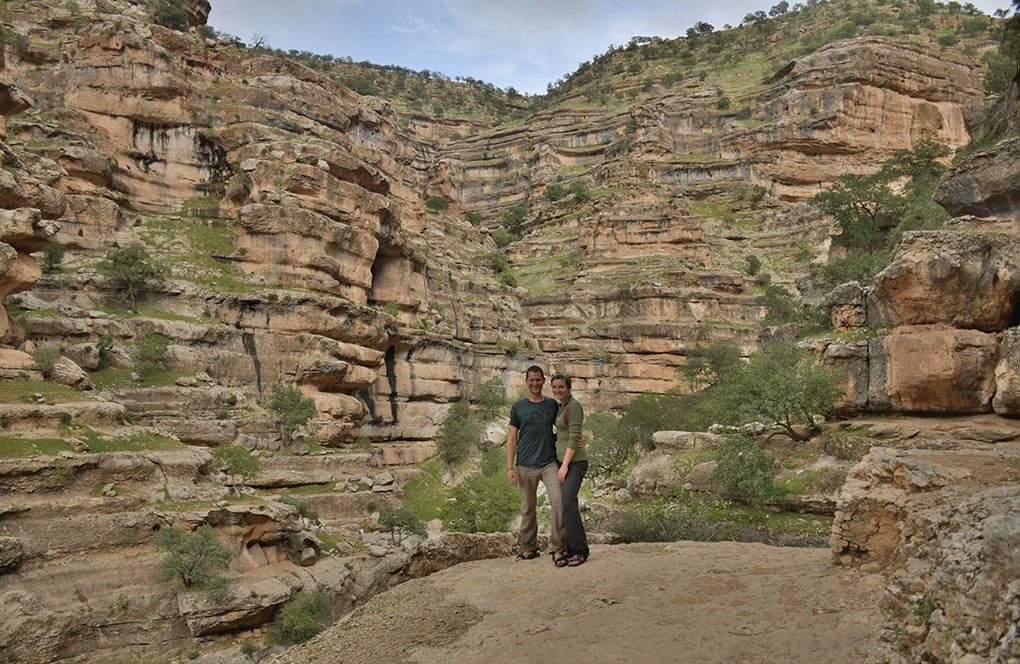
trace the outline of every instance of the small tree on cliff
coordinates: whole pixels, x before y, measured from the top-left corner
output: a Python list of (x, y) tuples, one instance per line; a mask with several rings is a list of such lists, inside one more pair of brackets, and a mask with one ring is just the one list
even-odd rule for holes
[(213, 463), (216, 468), (226, 473), (229, 477), (229, 483), (239, 497), (241, 492), (238, 488), (238, 477), (243, 482), (258, 475), (262, 469), (260, 460), (241, 447), (230, 444), (223, 444), (213, 449)]
[(165, 275), (164, 269), (152, 260), (147, 250), (140, 244), (111, 250), (98, 266), (99, 272), (106, 277), (110, 285), (124, 296), (131, 311), (136, 311), (136, 297), (147, 288), (161, 284)]
[(216, 572), (226, 570), (231, 559), (231, 553), (219, 540), (211, 526), (206, 523), (193, 532), (189, 533), (173, 527), (165, 527), (159, 530), (155, 539), (155, 546), (167, 554), (160, 566), (157, 578), (162, 581), (179, 579), (186, 588), (204, 589), (215, 594), (222, 594), (226, 589), (227, 581)]
[(295, 431), (313, 418), (317, 413), (314, 401), (310, 398), (303, 395), (300, 390), (293, 386), (277, 383), (272, 386), (271, 395), (266, 401), (265, 406), (274, 417), (279, 425), (285, 441), (289, 442), (292, 435)]

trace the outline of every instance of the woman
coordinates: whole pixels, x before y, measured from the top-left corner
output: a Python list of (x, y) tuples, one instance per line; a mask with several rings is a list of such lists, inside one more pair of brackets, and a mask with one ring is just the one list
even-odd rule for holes
[(588, 469), (588, 463), (585, 450), (578, 447), (584, 415), (581, 405), (571, 395), (572, 382), (568, 376), (557, 374), (552, 379), (551, 383), (553, 395), (559, 404), (555, 425), (557, 436), (557, 457), (560, 462), (559, 477), (562, 487), (563, 520), (567, 543), (571, 556), (561, 563), (557, 561), (558, 566), (566, 565), (574, 567), (583, 564), (589, 556), (589, 548), (585, 531), (578, 504), (578, 493)]

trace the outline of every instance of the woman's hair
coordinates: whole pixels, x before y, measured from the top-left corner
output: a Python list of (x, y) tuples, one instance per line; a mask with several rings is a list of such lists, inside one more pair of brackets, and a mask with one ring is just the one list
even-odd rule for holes
[(562, 380), (565, 384), (568, 389), (572, 389), (572, 382), (570, 377), (562, 373), (558, 373), (552, 377), (550, 383), (554, 382), (558, 380)]

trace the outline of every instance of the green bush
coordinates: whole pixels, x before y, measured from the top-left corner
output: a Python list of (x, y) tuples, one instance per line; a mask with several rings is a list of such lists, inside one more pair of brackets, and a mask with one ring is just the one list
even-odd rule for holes
[(188, 29), (188, 14), (185, 8), (176, 0), (150, 0), (149, 5), (149, 9), (155, 22), (160, 25), (174, 30), (183, 31)]
[(300, 390), (294, 386), (277, 383), (271, 387), (271, 394), (265, 403), (266, 409), (272, 414), (279, 425), (285, 441), (289, 441), (292, 434), (299, 428), (311, 420), (317, 413), (315, 403), (311, 398), (304, 396)]
[(505, 388), (501, 379), (497, 376), (476, 386), (471, 393), (470, 400), (478, 407), (480, 415), (486, 420), (491, 420), (497, 416), (500, 411), (507, 403), (507, 397)]
[(748, 255), (746, 258), (746, 266), (745, 271), (747, 275), (752, 276), (756, 275), (760, 270), (762, 266), (761, 260), (756, 255)]
[(428, 210), (439, 212), (444, 212), (448, 210), (450, 205), (450, 199), (445, 196), (432, 196), (427, 199), (425, 205)]
[(500, 282), (504, 285), (510, 288), (515, 288), (519, 285), (516, 277), (513, 272), (509, 270), (506, 270), (500, 273)]
[(239, 446), (231, 444), (222, 444), (213, 449), (213, 466), (229, 475), (232, 487), (237, 491), (238, 478), (244, 481), (257, 476), (262, 471), (261, 462), (258, 458)]
[(379, 524), (390, 529), (391, 540), (398, 543), (405, 537), (412, 534), (422, 537), (427, 535), (425, 523), (407, 508), (386, 508), (379, 515)]
[(744, 435), (730, 435), (720, 448), (717, 457), (718, 465), (710, 478), (716, 483), (729, 495), (743, 499), (752, 504), (759, 505), (775, 499), (781, 494), (772, 477), (773, 462), (767, 458), (762, 448)]
[(745, 531), (749, 530), (732, 523), (712, 521), (695, 502), (664, 501), (645, 505), (625, 511), (612, 520), (608, 527), (624, 542), (669, 542), (682, 540), (697, 541), (722, 541), (737, 540), (744, 541), (757, 539)]
[(293, 645), (307, 641), (321, 632), (330, 624), (330, 600), (327, 594), (319, 592), (314, 593), (300, 593), (296, 596), (281, 609), (266, 635), (270, 643), (281, 645)]
[(546, 186), (545, 193), (545, 197), (548, 201), (553, 202), (563, 199), (567, 194), (566, 188), (561, 184), (550, 184)]
[(114, 346), (112, 335), (106, 334), (101, 336), (97, 343), (96, 347), (98, 358), (98, 370), (103, 368), (107, 365)]
[(173, 527), (162, 527), (155, 537), (155, 546), (167, 553), (159, 568), (158, 579), (164, 581), (179, 579), (186, 588), (204, 589), (219, 594), (226, 590), (227, 581), (216, 572), (226, 570), (231, 559), (231, 553), (219, 540), (213, 528), (208, 524), (204, 524), (195, 531), (190, 533)]
[(481, 225), (483, 218), (481, 214), (476, 211), (469, 211), (465, 213), (465, 219), (473, 226), (477, 227)]
[(65, 252), (63, 245), (59, 243), (54, 242), (47, 245), (43, 253), (43, 260), (41, 264), (41, 270), (45, 273), (51, 273), (57, 271), (63, 263)]
[(619, 427), (619, 418), (610, 412), (596, 412), (586, 417), (582, 425), (588, 433), (588, 446), (586, 450), (589, 463), (589, 473), (593, 479), (608, 479), (618, 476), (636, 457), (636, 448), (634, 441), (621, 434)]
[(137, 360), (139, 373), (148, 375), (160, 368), (160, 364), (169, 347), (169, 339), (160, 333), (151, 332), (137, 338), (135, 342), (135, 359)]
[(467, 400), (455, 402), (448, 412), (440, 429), (437, 442), (440, 457), (445, 463), (454, 464), (466, 458), (472, 447), (478, 444), (482, 431), (482, 425), (472, 414)]
[(104, 275), (112, 288), (118, 291), (124, 296), (131, 311), (136, 311), (136, 297), (147, 288), (159, 285), (163, 282), (165, 273), (162, 267), (152, 260), (144, 246), (137, 245), (110, 250), (97, 267), (100, 273)]
[(34, 367), (48, 377), (53, 371), (56, 360), (60, 358), (62, 352), (60, 348), (55, 346), (50, 346), (46, 347), (41, 347), (36, 349), (32, 356)]
[(505, 211), (501, 218), (503, 227), (511, 234), (519, 238), (527, 215), (527, 210), (519, 206), (515, 206)]
[(509, 245), (517, 238), (503, 227), (499, 227), (494, 229), (491, 236), (496, 245), (501, 248)]
[(445, 504), (440, 512), (445, 529), (461, 532), (506, 532), (519, 510), (519, 495), (515, 488), (509, 485), (504, 474), (500, 472), (492, 475), (479, 474), (466, 479), (452, 489), (450, 501)]

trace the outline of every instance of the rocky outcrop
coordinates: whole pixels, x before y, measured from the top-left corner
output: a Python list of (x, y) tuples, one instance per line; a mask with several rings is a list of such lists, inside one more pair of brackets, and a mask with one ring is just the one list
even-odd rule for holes
[(871, 324), (880, 327), (892, 327), (909, 325), (942, 324), (988, 332), (1000, 331), (1016, 323), (1020, 301), (1020, 271), (1014, 258), (1020, 250), (1020, 239), (1009, 236), (987, 235), (969, 235), (948, 231), (907, 232), (891, 263), (875, 279), (875, 288), (867, 295)]
[(972, 155), (954, 167), (940, 183), (935, 199), (955, 216), (972, 215), (985, 219), (1008, 221), (1015, 225), (1020, 222), (1020, 161), (1020, 138), (1012, 138)]
[[(882, 606), (889, 618), (883, 635), (891, 662), (1007, 661), (1020, 655), (1015, 633), (1017, 597), (1020, 592), (1017, 553), (1020, 542), (1017, 464), (1020, 458), (1017, 448), (965, 447), (947, 444), (948, 450), (896, 450), (876, 448), (855, 467), (842, 490), (832, 536), (833, 556), (843, 564), (861, 565), (865, 569), (886, 569), (889, 583)], [(966, 623), (968, 630), (957, 629)]]

